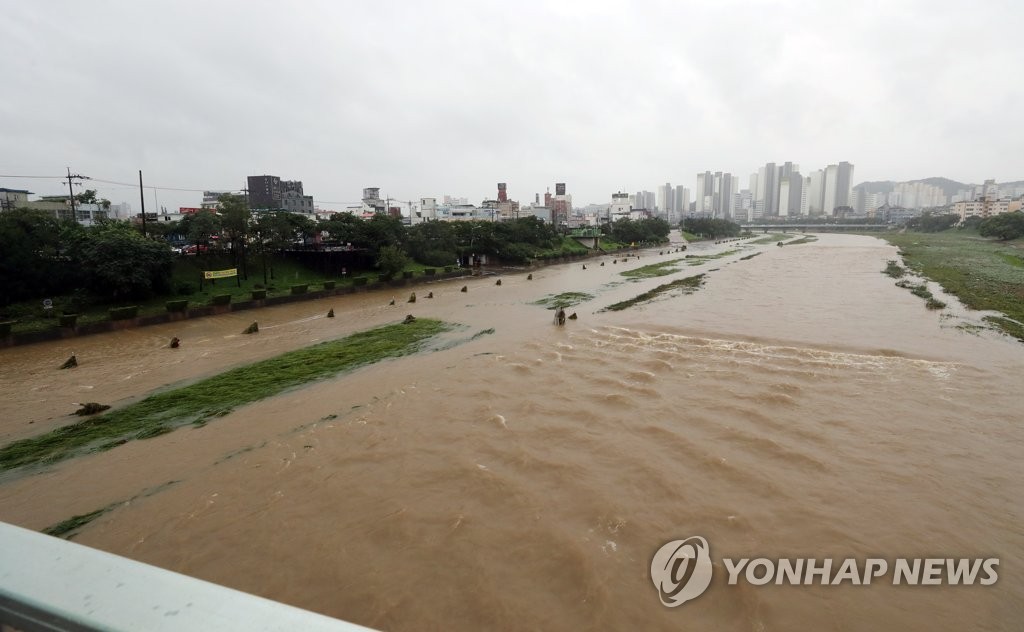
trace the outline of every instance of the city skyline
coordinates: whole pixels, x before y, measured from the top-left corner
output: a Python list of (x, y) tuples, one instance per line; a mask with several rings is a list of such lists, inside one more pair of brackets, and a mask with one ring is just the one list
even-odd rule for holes
[[(770, 160), (822, 166), (845, 160), (857, 165), (858, 181), (903, 181), (940, 176), (970, 183), (1021, 179), (1024, 166), (1015, 153), (1024, 141), (1012, 104), (1024, 101), (1018, 82), (978, 80), (1008, 73), (1024, 60), (1024, 45), (1013, 31), (1024, 10), (1010, 2), (990, 5), (980, 21), (976, 11), (950, 2), (892, 3), (871, 8), (794, 2), (765, 5), (726, 2), (689, 5), (590, 3), (573, 6), (452, 2), (418, 6), (370, 6), (318, 3), (254, 12), (241, 3), (12, 3), (0, 28), (0, 50), (9, 61), (0, 116), (5, 151), (0, 158), (0, 174), (61, 176), (67, 166), (77, 173), (124, 184), (90, 183), (109, 199), (138, 204), (138, 192), (131, 190), (141, 168), (147, 183), (197, 192), (163, 190), (147, 197), (146, 208), (196, 206), (203, 190), (240, 190), (253, 173), (300, 179), (324, 208), (357, 202), (360, 190), (370, 185), (399, 200), (456, 195), (478, 200), (495, 196), (494, 183), (507, 182), (509, 199), (527, 202), (563, 181), (578, 204), (610, 202), (612, 192), (652, 189), (667, 182), (693, 186), (693, 175), (707, 170), (731, 173), (741, 191), (748, 175)], [(60, 195), (60, 181), (3, 179), (0, 186)], [(916, 25), (912, 39), (904, 37), (908, 22)]]

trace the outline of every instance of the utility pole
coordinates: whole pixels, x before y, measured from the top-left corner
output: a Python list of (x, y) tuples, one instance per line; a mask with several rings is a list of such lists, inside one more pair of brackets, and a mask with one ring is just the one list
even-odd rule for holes
[[(142, 172), (143, 171), (139, 170), (139, 179), (140, 197), (142, 216), (142, 233), (143, 237), (146, 237), (146, 221), (145, 204), (143, 184), (142, 176)], [(197, 248), (197, 255), (198, 253), (198, 246)]]
[(67, 169), (67, 178), (69, 190), (69, 199), (71, 207), (71, 211), (72, 219), (77, 221), (75, 211), (75, 199), (72, 186), (72, 181), (75, 179), (80, 180), (85, 179), (85, 177), (77, 174), (71, 174), (69, 166)]

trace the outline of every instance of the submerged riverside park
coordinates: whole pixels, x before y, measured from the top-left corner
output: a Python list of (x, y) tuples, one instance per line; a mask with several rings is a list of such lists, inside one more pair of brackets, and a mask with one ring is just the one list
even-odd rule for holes
[[(988, 313), (970, 311), (928, 279), (916, 279), (947, 307), (933, 311), (884, 272), (898, 248), (872, 236), (819, 234), (816, 241), (755, 239), (691, 244), (685, 255), (656, 248), (627, 259), (615, 255), (516, 274), (439, 282), (416, 290), (435, 298), (389, 305), (395, 293), (386, 290), (0, 350), (0, 519), (225, 585), (376, 628), (737, 629), (1014, 629), (1024, 609), (1021, 452), (1024, 434), (1019, 422), (1024, 344), (989, 327)], [(1000, 557), (1000, 580), (994, 586), (726, 587), (720, 566), (707, 593), (678, 609), (663, 608), (647, 574), (652, 554), (668, 540), (705, 536), (715, 557)], [(549, 307), (570, 304), (580, 319), (553, 328)], [(85, 400), (113, 405), (85, 422), (70, 413)], [(62, 428), (99, 429), (123, 420), (141, 424), (101, 437)], [(332, 352), (363, 340), (349, 362)], [(67, 372), (55, 369), (73, 351), (80, 366)], [(171, 336), (180, 337), (180, 349), (165, 348)], [(240, 333), (255, 318), (258, 334)], [(72, 447), (57, 439), (84, 436)]]

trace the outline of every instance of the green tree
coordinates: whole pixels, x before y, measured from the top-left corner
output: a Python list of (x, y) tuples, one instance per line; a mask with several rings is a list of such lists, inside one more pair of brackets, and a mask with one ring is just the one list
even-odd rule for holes
[(289, 212), (278, 212), (290, 228), (290, 244), (297, 240), (304, 240), (313, 238), (319, 231), (318, 224), (307, 216)]
[(82, 204), (93, 204), (97, 203), (97, 191), (92, 189), (88, 189), (81, 193), (74, 196), (76, 202)]
[(457, 258), (457, 242), (452, 223), (440, 221), (431, 221), (418, 224), (410, 228), (406, 232), (405, 249), (409, 256), (417, 261), (427, 265), (436, 266), (452, 265)]
[(182, 233), (186, 234), (189, 240), (195, 244), (208, 246), (212, 237), (221, 235), (222, 223), (220, 216), (212, 210), (202, 210), (186, 216), (181, 220), (179, 228)]
[(73, 267), (80, 272), (82, 285), (99, 297), (115, 301), (127, 299), (144, 299), (169, 289), (173, 265), (173, 256), (166, 243), (147, 239), (126, 223), (111, 221), (101, 223), (96, 226), (74, 231), (69, 239), (68, 256)]
[(409, 262), (408, 258), (402, 250), (398, 246), (382, 246), (378, 251), (377, 266), (381, 273), (390, 278), (402, 271)]
[(0, 297), (3, 304), (40, 296), (62, 289), (65, 284), (68, 268), (61, 255), (62, 244), (61, 237), (62, 225), (50, 214), (40, 211), (25, 209), (14, 209), (9, 211), (0, 212)]
[(376, 251), (385, 246), (398, 246), (404, 242), (405, 228), (400, 218), (377, 212), (371, 219), (363, 221), (367, 244), (364, 246)]
[(959, 216), (951, 214), (934, 215), (931, 211), (925, 211), (921, 216), (913, 218), (907, 221), (906, 225), (908, 229), (924, 232), (940, 232), (948, 229), (955, 225), (959, 220)]
[(988, 218), (981, 222), (979, 226), (979, 235), (986, 237), (993, 237), (1004, 241), (1024, 237), (1024, 212), (1016, 211), (1017, 212), (999, 214)]
[(706, 218), (688, 218), (682, 221), (680, 226), (683, 231), (698, 235), (702, 235), (706, 238), (717, 239), (724, 237), (732, 237), (739, 236), (742, 230), (739, 224), (726, 220)]
[[(177, 221), (152, 221), (147, 223), (147, 236), (151, 238), (158, 237), (166, 240), (172, 236), (180, 234), (180, 226), (181, 222)], [(137, 224), (133, 223), (133, 227), (141, 234), (141, 223)]]
[(274, 279), (273, 258), (268, 259), (268, 254), (283, 250), (292, 244), (297, 235), (297, 229), (291, 213), (285, 211), (259, 212), (251, 225), (252, 234), (261, 256), (265, 286), (268, 282), (268, 260), (269, 266), (270, 279)]
[(247, 278), (246, 259), (246, 245), (251, 223), (251, 213), (245, 198), (239, 195), (231, 194), (224, 194), (219, 197), (221, 220), (224, 234), (228, 241), (232, 252), (232, 258), (237, 268), (240, 264), (243, 278)]
[(351, 244), (355, 248), (367, 248), (369, 243), (363, 220), (350, 213), (336, 213), (330, 219), (322, 221), (318, 226), (319, 230), (326, 233), (330, 241), (343, 245)]

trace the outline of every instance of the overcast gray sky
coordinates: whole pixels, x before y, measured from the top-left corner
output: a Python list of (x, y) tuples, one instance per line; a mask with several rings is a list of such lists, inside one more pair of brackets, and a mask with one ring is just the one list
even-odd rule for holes
[[(693, 187), (697, 171), (731, 171), (742, 180), (767, 161), (799, 163), (804, 172), (843, 160), (856, 164), (855, 181), (943, 176), (963, 181), (1024, 179), (1024, 80), (1024, 1), (991, 1), (625, 2), (228, 2), (208, 1), (132, 2), (0, 0), (0, 57), (3, 69), (0, 96), (0, 175), (61, 175), (66, 169), (105, 180), (133, 182), (141, 168), (148, 184), (170, 187), (240, 189), (247, 175), (266, 173), (304, 181), (306, 191), (326, 208), (357, 200), (366, 185), (403, 200), (451, 194), (477, 201), (494, 195), (497, 181), (507, 181), (510, 197), (526, 202), (563, 180), (577, 205), (609, 201), (612, 191), (651, 189), (666, 182)], [(59, 181), (1, 178), (0, 186), (46, 194), (62, 192)], [(199, 193), (158, 191), (161, 206), (198, 206)], [(94, 184), (106, 198), (138, 204), (138, 192), (125, 187)]]

